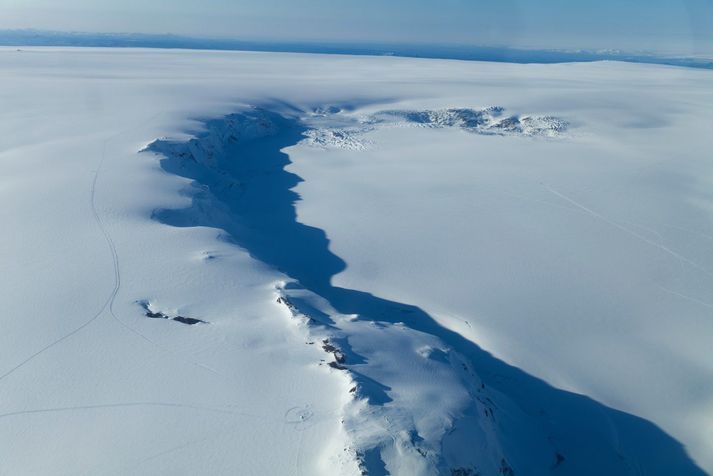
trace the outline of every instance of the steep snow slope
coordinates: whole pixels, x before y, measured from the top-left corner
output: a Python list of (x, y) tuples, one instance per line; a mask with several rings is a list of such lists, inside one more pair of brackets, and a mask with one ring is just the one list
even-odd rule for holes
[(708, 215), (706, 151), (710, 145), (711, 76), (708, 72), (616, 64), (537, 66), (335, 56), (130, 50), (0, 49), (0, 126), (2, 218), (6, 230), (0, 237), (2, 332), (0, 336), (0, 473), (21, 474), (702, 474), (680, 445), (687, 445), (698, 463), (711, 470), (708, 414), (711, 359), (706, 350), (709, 308), (706, 294)]

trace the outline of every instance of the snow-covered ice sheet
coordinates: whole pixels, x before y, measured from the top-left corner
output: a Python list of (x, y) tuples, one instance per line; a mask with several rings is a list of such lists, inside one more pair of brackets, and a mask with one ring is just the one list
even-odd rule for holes
[(525, 65), (410, 59), (258, 53), (39, 48), (20, 51), (0, 49), (0, 219), (4, 229), (0, 237), (0, 474), (484, 474), (701, 474), (713, 470), (711, 315), (711, 174), (713, 78), (709, 71), (613, 63)]

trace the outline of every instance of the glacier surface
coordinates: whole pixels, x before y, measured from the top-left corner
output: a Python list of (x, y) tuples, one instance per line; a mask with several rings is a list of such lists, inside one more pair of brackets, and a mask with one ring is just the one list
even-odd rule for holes
[(713, 469), (710, 414), (713, 361), (710, 351), (713, 264), (709, 152), (713, 78), (709, 71), (614, 63), (531, 65), (297, 54), (50, 48), (20, 50), (0, 49), (2, 207), (0, 323), (0, 472), (11, 474), (394, 474), (499, 475), (702, 474)]

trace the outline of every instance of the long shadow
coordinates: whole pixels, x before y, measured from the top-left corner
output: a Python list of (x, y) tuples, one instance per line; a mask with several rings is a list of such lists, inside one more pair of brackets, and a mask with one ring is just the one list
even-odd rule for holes
[[(192, 144), (157, 141), (149, 149), (165, 155), (160, 164), (166, 171), (195, 180), (192, 207), (180, 210), (160, 210), (154, 213), (157, 220), (176, 226), (209, 226), (223, 229), (234, 242), (262, 262), (274, 267), (325, 299), (340, 313), (358, 315), (360, 319), (394, 323), (402, 322), (411, 328), (438, 337), (470, 361), (475, 372), (486, 386), (506, 396), (548, 436), (549, 444), (557, 451), (552, 456), (551, 474), (592, 475), (632, 475), (699, 476), (705, 474), (688, 456), (683, 446), (652, 423), (638, 417), (605, 406), (587, 397), (558, 389), (494, 357), (457, 333), (443, 327), (431, 316), (416, 306), (383, 299), (365, 292), (332, 286), (331, 278), (346, 268), (346, 263), (329, 250), (329, 240), (323, 230), (300, 223), (297, 219), (295, 204), (301, 197), (292, 189), (303, 179), (285, 170), (291, 159), (281, 150), (300, 141), (306, 128), (298, 119), (258, 109), (239, 114), (246, 120), (268, 121), (277, 126), (271, 135), (226, 142), (222, 151), (210, 162), (200, 162), (191, 151), (220, 126), (222, 120), (206, 122), (207, 132), (198, 133)], [(542, 474), (532, 468), (514, 468), (517, 474)], [(526, 435), (512, 437), (527, 446)]]

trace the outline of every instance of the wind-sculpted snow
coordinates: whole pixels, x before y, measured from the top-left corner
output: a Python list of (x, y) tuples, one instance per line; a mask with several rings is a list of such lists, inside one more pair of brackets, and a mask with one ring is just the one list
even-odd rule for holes
[[(713, 331), (713, 195), (712, 151), (713, 81), (710, 71), (616, 63), (521, 65), (373, 57), (133, 49), (3, 48), (0, 81), (2, 138), (0, 281), (0, 474), (213, 475), (336, 475), (425, 473), (464, 476), (501, 474), (700, 474), (696, 465), (712, 473)], [(523, 134), (531, 117), (571, 120), (571, 125), (553, 137)], [(135, 152), (161, 136), (151, 149), (162, 155)], [(507, 110), (482, 113), (484, 106), (505, 106)], [(310, 148), (308, 135), (324, 143)]]
[[(472, 133), (487, 135), (499, 135), (553, 137), (561, 136), (568, 130), (569, 124), (565, 120), (553, 116), (521, 115), (507, 115), (504, 107), (494, 106), (481, 109), (461, 108), (453, 108), (434, 110), (387, 110), (364, 116), (349, 116), (338, 106), (316, 108), (312, 116), (314, 127), (305, 132), (305, 142), (310, 145), (326, 148), (339, 148), (353, 150), (363, 150), (373, 144), (365, 135), (378, 128), (411, 126), (433, 128), (457, 128)], [(339, 123), (347, 122), (348, 126), (329, 127), (329, 120), (335, 121), (336, 115)]]
[[(347, 401), (339, 416), (349, 440), (343, 450), (365, 475), (505, 475), (703, 475), (678, 443), (648, 421), (607, 407), (581, 395), (560, 390), (497, 359), (461, 335), (440, 325), (432, 316), (416, 306), (381, 298), (363, 291), (334, 286), (331, 279), (348, 265), (330, 250), (326, 232), (299, 221), (294, 204), (301, 198), (292, 190), (302, 179), (284, 168), (291, 163), (284, 149), (310, 137), (314, 115), (296, 113), (294, 107), (276, 112), (255, 108), (205, 123), (205, 130), (188, 141), (156, 140), (146, 150), (160, 154), (162, 169), (194, 181), (191, 206), (184, 209), (160, 209), (153, 214), (157, 220), (173, 226), (219, 228), (254, 258), (286, 275), (285, 282), (275, 284), (275, 301), (296, 324), (307, 329), (311, 338), (304, 345), (321, 347), (324, 357), (321, 365), (325, 372), (336, 372), (350, 381)], [(364, 127), (381, 127), (401, 123), (431, 127), (456, 127), (483, 134), (557, 135), (567, 126), (554, 118), (503, 117), (500, 107), (480, 110), (452, 109), (433, 111), (386, 111), (372, 115)], [(297, 429), (308, 428), (314, 420), (310, 407), (293, 407), (284, 418)], [(320, 124), (328, 126), (329, 117), (341, 114), (334, 108), (319, 108)], [(351, 144), (350, 140), (337, 133), (327, 143)], [(333, 121), (343, 130), (343, 119)], [(340, 466), (333, 473), (347, 472)]]

